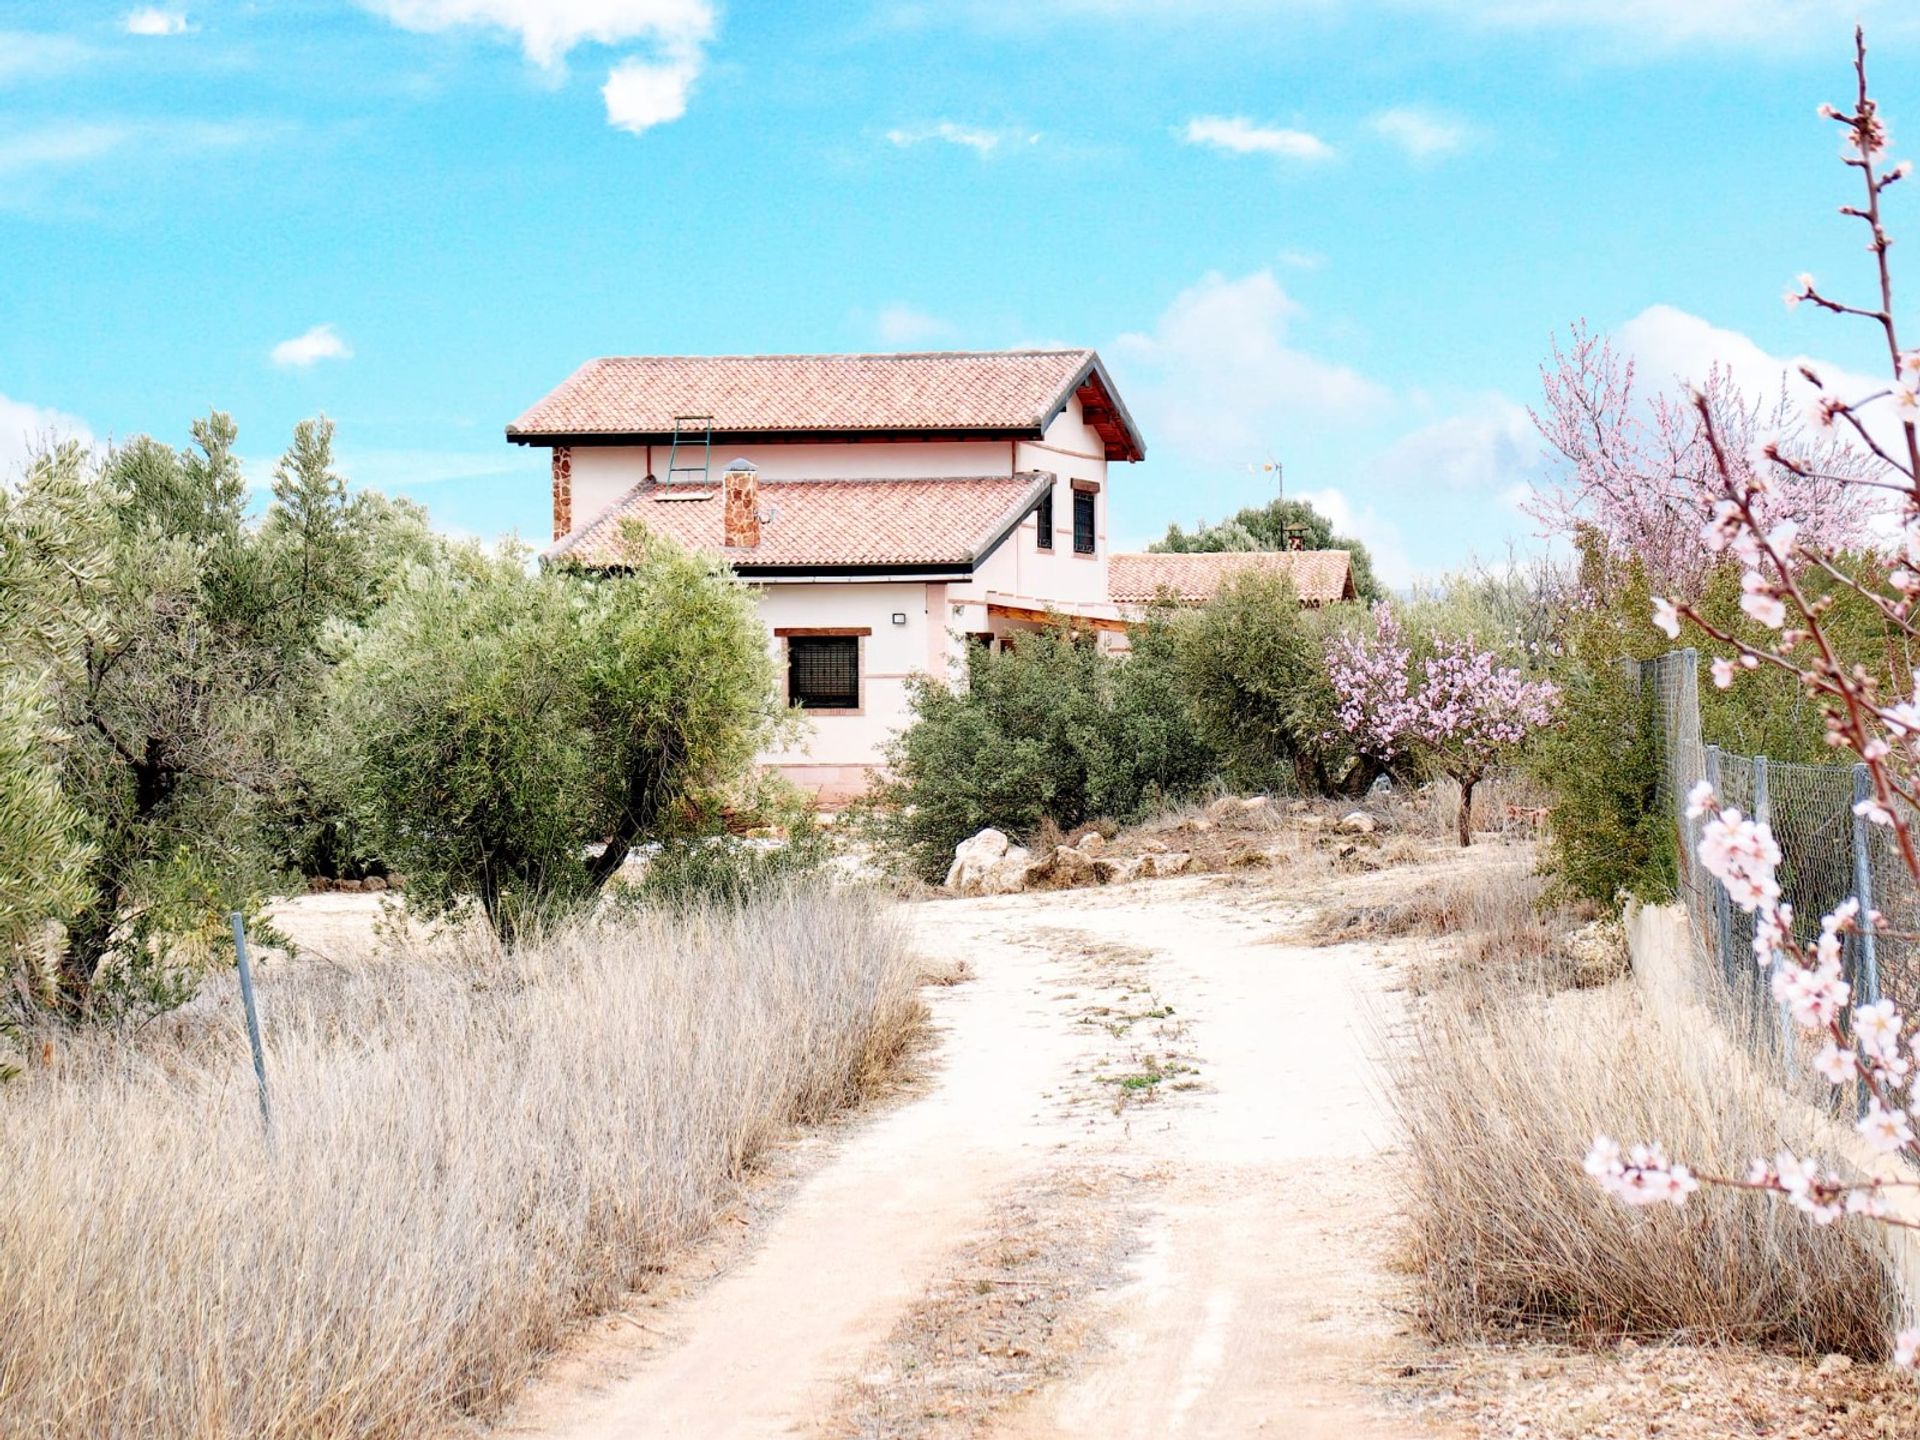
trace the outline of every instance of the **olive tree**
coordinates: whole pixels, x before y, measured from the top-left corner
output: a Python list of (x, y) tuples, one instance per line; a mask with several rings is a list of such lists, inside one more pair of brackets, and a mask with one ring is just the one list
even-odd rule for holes
[(773, 666), (751, 596), (718, 562), (640, 533), (628, 536), (629, 564), (613, 575), (532, 567), (524, 551), (457, 550), (439, 565), (415, 567), (361, 636), (335, 676), (336, 751), (360, 821), (379, 854), (406, 874), (408, 904), (429, 916), (449, 914), (475, 900), (503, 941), (510, 944), (523, 926), (588, 899), (613, 877), (635, 844), (691, 827), (707, 803), (741, 779), (776, 721)]
[(178, 450), (144, 436), (98, 456), (71, 444), (37, 456), (17, 484), (0, 488), (0, 664), (14, 686), (31, 688), (44, 714), (60, 804), (42, 815), (88, 853), (84, 867), (64, 866), (62, 884), (46, 886), (40, 922), (61, 927), (51, 998), (68, 1015), (177, 1002), (219, 950), (227, 910), (254, 908), (279, 866), (268, 823), (288, 791), (297, 740), (312, 726), (324, 662), (319, 643), (330, 622), (364, 618), (380, 592), (379, 574), (398, 536), (417, 547), (426, 535), (419, 513), (372, 496), (351, 496), (331, 467), (331, 425), (305, 421), (276, 472), (267, 514), (254, 521), (230, 418), (217, 412), (193, 424), (191, 444)]

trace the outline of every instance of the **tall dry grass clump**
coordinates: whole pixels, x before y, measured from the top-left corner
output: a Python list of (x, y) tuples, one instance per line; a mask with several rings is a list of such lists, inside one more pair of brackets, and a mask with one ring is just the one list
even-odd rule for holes
[(1657, 1022), (1630, 983), (1549, 996), (1462, 971), (1456, 986), (1432, 999), (1393, 1066), (1393, 1091), (1407, 1143), (1411, 1253), (1426, 1321), (1441, 1339), (1482, 1338), (1519, 1329), (1577, 1340), (1624, 1335), (1757, 1344), (1803, 1352), (1882, 1356), (1899, 1308), (1894, 1282), (1873, 1234), (1847, 1222), (1824, 1230), (1770, 1198), (1707, 1188), (1683, 1208), (1630, 1209), (1598, 1191), (1580, 1167), (1593, 1134), (1658, 1138), (1701, 1168), (1742, 1175), (1749, 1158), (1788, 1146), (1833, 1154), (1809, 1133), (1818, 1121), (1742, 1064), (1721, 1035)]
[(793, 1122), (821, 1117), (856, 1098), (895, 1058), (921, 1013), (903, 935), (878, 901), (793, 888), (741, 909), (581, 925), (504, 957), (387, 965), (356, 974), (269, 970), (261, 980), (277, 1136), (264, 1145), (245, 1044), (231, 1019), (197, 1005), (128, 1040), (88, 1038), (0, 1093), (0, 1430), (51, 1437), (379, 1437), (422, 1433), (452, 1413), (491, 1411), (580, 1317), (608, 1306), (708, 1223), (753, 1155)]

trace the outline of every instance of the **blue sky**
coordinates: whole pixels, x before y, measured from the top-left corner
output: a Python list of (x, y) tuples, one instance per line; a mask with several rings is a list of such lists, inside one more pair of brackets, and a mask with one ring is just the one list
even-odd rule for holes
[[(812, 5), (663, 0), (352, 0), (99, 6), (0, 2), (0, 467), (49, 431), (183, 438), (189, 418), (216, 406), (234, 413), (254, 472), (263, 476), (300, 416), (328, 413), (350, 478), (418, 498), (450, 532), (545, 538), (546, 457), (505, 445), (501, 426), (592, 354), (1097, 345), (1147, 434), (1150, 459), (1117, 475), (1114, 537), (1126, 544), (1272, 494), (1265, 459), (1361, 533), (1395, 582), (1538, 544), (1513, 498), (1539, 467), (1527, 415), (1550, 334), (1581, 317), (1619, 334), (1652, 374), (1697, 370), (1717, 354), (1755, 385), (1799, 353), (1865, 368), (1867, 335), (1779, 300), (1788, 278), (1807, 269), (1844, 291), (1866, 280), (1858, 235), (1833, 209), (1852, 194), (1817, 102), (1847, 99), (1851, 20), (1865, 18), (1896, 154), (1920, 115), (1920, 26), (1895, 4), (1784, 0), (1186, 0), (870, 0)], [(1920, 234), (1919, 187), (1891, 205), (1895, 234)]]

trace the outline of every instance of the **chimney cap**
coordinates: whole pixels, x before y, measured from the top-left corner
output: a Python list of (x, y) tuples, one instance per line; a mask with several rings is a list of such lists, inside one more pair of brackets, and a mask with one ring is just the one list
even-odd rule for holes
[(757, 467), (751, 462), (743, 457), (737, 457), (726, 465), (725, 473), (757, 472)]

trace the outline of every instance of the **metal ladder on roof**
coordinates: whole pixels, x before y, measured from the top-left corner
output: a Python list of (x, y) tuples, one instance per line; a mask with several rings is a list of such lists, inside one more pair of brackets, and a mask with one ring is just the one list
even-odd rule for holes
[[(710, 482), (712, 415), (676, 415), (664, 483), (671, 487), (678, 476), (697, 476), (702, 484)], [(697, 448), (699, 453), (698, 463), (678, 461), (678, 454), (683, 445), (691, 452)]]

